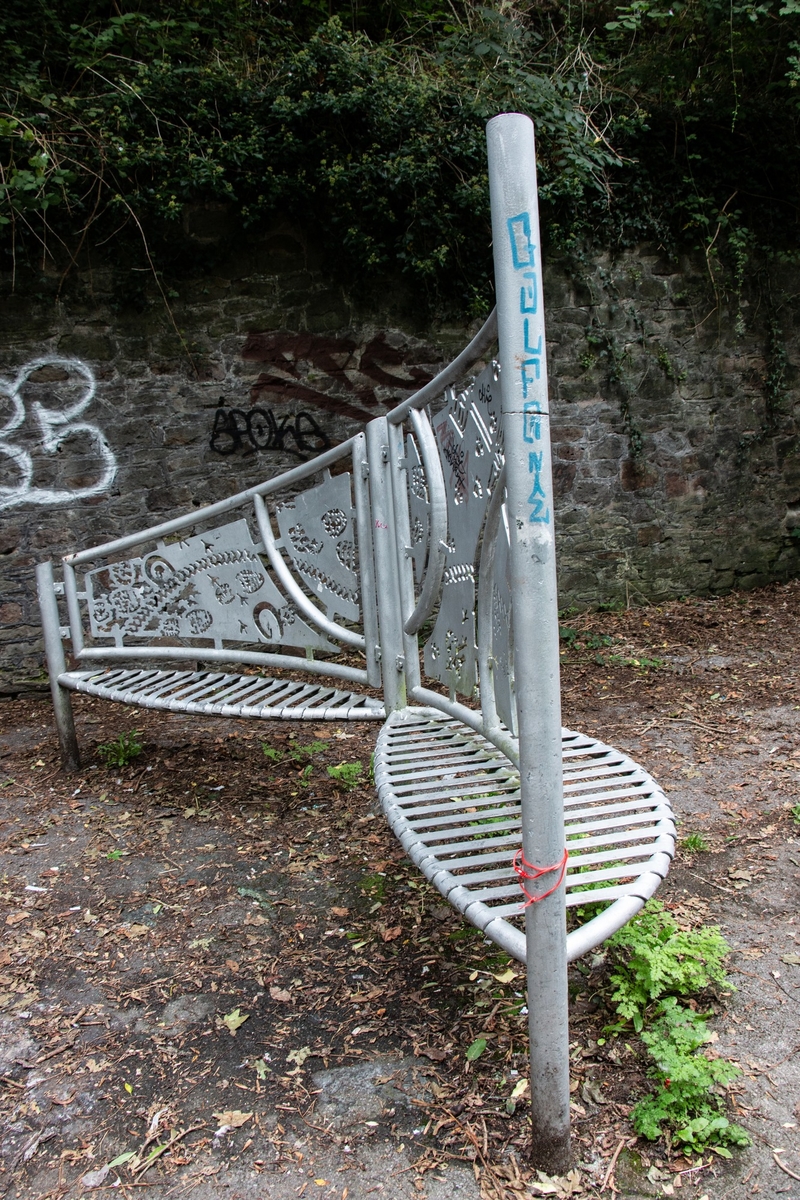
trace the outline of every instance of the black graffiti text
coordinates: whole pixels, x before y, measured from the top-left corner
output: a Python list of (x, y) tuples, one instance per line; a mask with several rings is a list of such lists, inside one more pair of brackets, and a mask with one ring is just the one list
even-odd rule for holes
[(216, 411), (210, 439), (210, 449), (222, 455), (234, 454), (247, 444), (255, 450), (268, 450), (288, 453), (304, 461), (330, 448), (331, 442), (312, 415), (306, 412), (285, 415), (278, 420), (271, 409), (258, 407), (247, 410), (225, 407), (221, 401)]

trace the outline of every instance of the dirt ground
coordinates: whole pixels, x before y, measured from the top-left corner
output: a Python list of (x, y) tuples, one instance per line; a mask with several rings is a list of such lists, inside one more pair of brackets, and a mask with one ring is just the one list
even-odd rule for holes
[[(510, 1096), (527, 1070), (523, 975), (451, 911), (405, 860), (376, 807), (368, 769), (377, 726), (230, 721), (141, 712), (77, 696), (76, 719), (85, 766), (76, 776), (60, 772), (48, 698), (35, 696), (0, 703), (0, 1154), (0, 1194), (27, 1200), (123, 1195), (342, 1200), (368, 1197), (505, 1200), (537, 1194), (526, 1166), (527, 1104)], [(679, 835), (702, 834), (707, 850), (680, 853), (659, 895), (682, 922), (719, 924), (731, 945), (729, 994), (718, 996), (715, 1050), (743, 1067), (729, 1094), (730, 1114), (748, 1129), (753, 1144), (727, 1162), (712, 1153), (690, 1161), (633, 1135), (630, 1106), (649, 1086), (635, 1042), (605, 1041), (604, 957), (597, 953), (571, 969), (571, 1012), (575, 1174), (548, 1194), (729, 1198), (756, 1196), (800, 1200), (800, 919), (800, 828), (790, 810), (800, 803), (800, 689), (797, 682), (800, 582), (746, 594), (563, 617), (563, 722), (629, 751), (666, 788), (679, 820)], [(103, 766), (96, 748), (135, 728), (143, 751), (124, 769)], [(329, 777), (327, 767), (361, 763), (354, 790)], [(469, 1064), (464, 1052), (480, 1036), (489, 1048)]]

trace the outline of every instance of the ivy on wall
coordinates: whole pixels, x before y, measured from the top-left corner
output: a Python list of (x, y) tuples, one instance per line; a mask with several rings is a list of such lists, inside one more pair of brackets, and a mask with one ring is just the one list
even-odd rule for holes
[(723, 253), (740, 280), (752, 249), (793, 254), (797, 239), (800, 0), (677, 0), (669, 6), (644, 0), (622, 5), (593, 0), (496, 0), (492, 3), (386, 0), (376, 4), (304, 0), (5, 0), (0, 17), (3, 86), (0, 110), (0, 231), (9, 254), (40, 252), (68, 264), (86, 245), (117, 237), (133, 239), (164, 265), (181, 245), (175, 236), (188, 204), (225, 204), (237, 227), (260, 226), (287, 212), (315, 233), (331, 270), (347, 281), (381, 279), (399, 270), (430, 308), (477, 315), (488, 305), (489, 233), (483, 125), (499, 111), (524, 110), (536, 120), (542, 204), (549, 238), (566, 247), (589, 239), (616, 246), (655, 236), (667, 248), (686, 242), (703, 246), (711, 264)]

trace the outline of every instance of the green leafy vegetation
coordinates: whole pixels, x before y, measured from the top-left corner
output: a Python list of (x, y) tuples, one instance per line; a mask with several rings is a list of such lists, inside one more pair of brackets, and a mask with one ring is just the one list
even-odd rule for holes
[(115, 740), (97, 746), (97, 753), (106, 767), (110, 768), (114, 767), (119, 768), (125, 767), (142, 752), (143, 745), (140, 739), (140, 731), (132, 730), (120, 734)]
[(637, 1033), (642, 1029), (645, 1011), (650, 1004), (666, 994), (684, 996), (695, 994), (714, 982), (725, 983), (723, 963), (729, 948), (717, 926), (688, 931), (681, 929), (660, 901), (650, 900), (640, 913), (618, 931), (608, 942), (610, 949), (626, 951), (624, 958), (617, 955), (609, 978), (614, 989), (612, 999), (619, 1016), (632, 1022)]
[(641, 1033), (641, 1039), (648, 1049), (653, 1063), (649, 1073), (657, 1084), (656, 1091), (635, 1106), (631, 1117), (636, 1131), (651, 1140), (657, 1140), (668, 1128), (673, 1144), (688, 1152), (701, 1153), (709, 1144), (725, 1155), (725, 1145), (748, 1145), (750, 1140), (742, 1128), (730, 1122), (720, 1110), (725, 1089), (740, 1073), (739, 1068), (727, 1060), (708, 1057), (700, 1052), (710, 1039), (706, 1016), (681, 1005), (674, 996), (664, 996), (657, 1006), (658, 1014), (650, 1027)]
[(692, 832), (685, 837), (680, 843), (681, 848), (690, 853), (702, 853), (708, 851), (709, 847), (707, 840), (700, 832)]
[[(544, 225), (552, 242), (578, 253), (588, 239), (616, 246), (653, 238), (668, 249), (687, 244), (703, 247), (714, 287), (724, 262), (740, 300), (753, 253), (794, 253), (799, 173), (800, 6), (792, 0), (677, 0), (669, 7), (644, 0), (621, 6), (602, 0), (496, 3), (392, 0), (360, 7), (340, 0), (120, 0), (112, 6), (93, 0), (6, 0), (0, 15), (0, 234), (17, 255), (28, 248), (68, 263), (91, 241), (127, 237), (147, 265), (163, 271), (199, 249), (181, 236), (193, 205), (220, 213), (231, 230), (260, 226), (288, 213), (317, 239), (329, 270), (364, 286), (401, 274), (423, 304), (480, 316), (488, 304), (489, 237), (484, 124), (496, 112), (523, 110), (536, 120)], [(783, 383), (777, 359), (771, 370), (776, 395)], [(611, 356), (614, 347), (598, 342), (590, 353)]]
[(306, 759), (312, 759), (328, 750), (329, 746), (328, 742), (314, 739), (312, 742), (302, 745), (294, 746), (290, 751), (290, 757), (295, 761), (303, 761)]
[(363, 771), (363, 765), (359, 762), (343, 763), (327, 767), (327, 773), (336, 783), (341, 790), (347, 792), (355, 790), (359, 785)]
[[(631, 1116), (635, 1131), (653, 1141), (663, 1137), (687, 1152), (700, 1153), (709, 1146), (725, 1157), (731, 1155), (728, 1146), (749, 1144), (747, 1133), (723, 1114), (725, 1089), (740, 1073), (739, 1067), (704, 1048), (714, 1039), (706, 1024), (711, 1012), (701, 1013), (694, 997), (716, 984), (726, 984), (723, 963), (729, 948), (717, 926), (683, 931), (660, 902), (650, 900), (640, 914), (609, 939), (608, 946), (612, 956), (612, 1002), (620, 1019), (608, 1031), (617, 1034), (630, 1022), (647, 1048), (651, 1062), (648, 1073), (657, 1087), (634, 1107)], [(680, 998), (691, 996), (688, 1006)]]

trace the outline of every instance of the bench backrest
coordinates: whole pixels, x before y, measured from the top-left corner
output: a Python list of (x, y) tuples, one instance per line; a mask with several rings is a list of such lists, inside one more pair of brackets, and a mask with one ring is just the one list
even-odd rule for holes
[[(546, 379), (534, 179), (533, 204), (517, 210), (508, 182), (527, 168), (495, 156), (492, 202), (500, 309), (499, 350), (490, 357), (498, 332), (495, 312), (458, 359), (412, 398), (368, 424), (364, 432), (302, 465), (226, 500), (155, 526), (63, 558), (63, 580), (55, 585), (65, 598), (67, 621), (60, 631), (81, 667), (152, 661), (222, 663), (323, 675), (383, 690), (387, 711), (413, 703), (437, 707), (474, 727), (517, 761), (518, 705), (515, 683), (515, 631), (533, 599), (514, 582), (514, 557), (532, 532), (552, 557), (551, 503)], [(506, 464), (508, 439), (515, 441), (511, 465), (523, 474), (524, 525), (510, 498)], [(514, 115), (495, 119), (501, 139), (527, 121)], [(463, 386), (467, 372), (477, 364), (480, 372)]]

